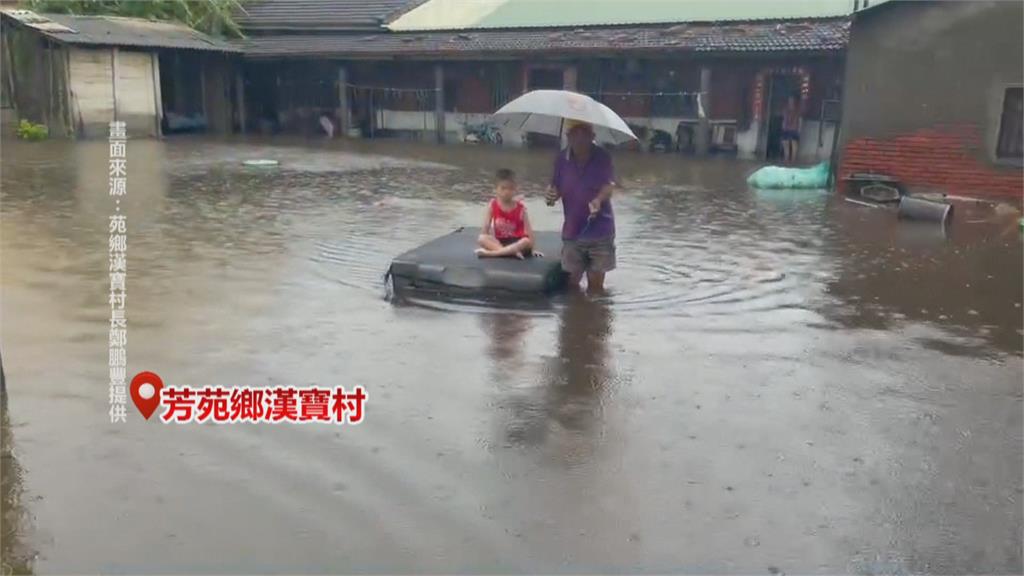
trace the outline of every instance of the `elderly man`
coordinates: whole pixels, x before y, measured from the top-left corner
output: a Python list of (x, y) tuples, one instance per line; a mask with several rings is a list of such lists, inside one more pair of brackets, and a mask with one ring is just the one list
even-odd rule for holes
[(553, 176), (547, 194), (547, 203), (552, 206), (558, 199), (562, 200), (564, 219), (562, 231), (563, 246), (561, 259), (563, 269), (570, 274), (570, 286), (578, 288), (585, 272), (589, 291), (600, 292), (604, 287), (605, 274), (616, 267), (614, 217), (610, 200), (614, 184), (614, 171), (611, 157), (607, 151), (595, 145), (593, 127), (587, 123), (568, 121), (568, 147), (559, 153), (555, 163)]

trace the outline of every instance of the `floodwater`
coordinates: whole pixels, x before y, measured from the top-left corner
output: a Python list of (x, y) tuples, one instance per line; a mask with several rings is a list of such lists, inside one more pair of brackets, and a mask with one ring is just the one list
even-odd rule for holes
[[(756, 192), (743, 185), (750, 163), (620, 153), (615, 158), (625, 189), (615, 200), (620, 264), (604, 298), (556, 297), (548, 305), (386, 300), (382, 278), (391, 257), (455, 227), (478, 223), (496, 167), (517, 169), (537, 229), (558, 228), (560, 209), (544, 206), (541, 196), (552, 153), (379, 142), (342, 145), (171, 139), (128, 143), (128, 373), (155, 370), (168, 385), (363, 385), (370, 396), (361, 425), (167, 425), (130, 413), (127, 424), (111, 425), (107, 414), (108, 294), (107, 220), (114, 207), (107, 191), (106, 143), (4, 143), (2, 165), (2, 354), (9, 398), (4, 430), (4, 564), (41, 573), (612, 572), (733, 573), (1020, 573), (1022, 569), (1022, 245), (1014, 214), (962, 204), (950, 230), (898, 221), (892, 212), (856, 206), (824, 192)], [(278, 158), (278, 169), (245, 168), (242, 159)]]

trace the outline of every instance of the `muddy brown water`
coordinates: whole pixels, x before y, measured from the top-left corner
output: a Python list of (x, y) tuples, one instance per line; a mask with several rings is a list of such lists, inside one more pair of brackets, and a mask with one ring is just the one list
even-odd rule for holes
[[(560, 214), (540, 199), (552, 153), (378, 142), (351, 144), (173, 139), (128, 142), (128, 373), (152, 369), (173, 385), (363, 385), (371, 396), (360, 427), (320, 425), (165, 425), (130, 415), (128, 424), (110, 425), (107, 415), (107, 216), (106, 143), (4, 143), (2, 158), (2, 354), (9, 395), (9, 427), (5, 426), (4, 564), (44, 573), (607, 572), (767, 573), (1019, 573), (1022, 569), (1022, 248), (1015, 220), (984, 206), (960, 206), (951, 230), (897, 222), (894, 213), (855, 206), (823, 192), (753, 192), (743, 182), (753, 164), (619, 153), (615, 162), (626, 189), (615, 199), (620, 263), (603, 298), (555, 297), (545, 306), (385, 299), (382, 277), (391, 257), (457, 226), (477, 224), (496, 167), (517, 169), (537, 228), (557, 228)], [(249, 158), (278, 158), (275, 169), (244, 168)]]

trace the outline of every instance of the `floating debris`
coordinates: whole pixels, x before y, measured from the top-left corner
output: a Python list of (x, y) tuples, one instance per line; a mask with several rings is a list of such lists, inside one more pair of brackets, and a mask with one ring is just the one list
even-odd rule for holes
[(276, 160), (268, 159), (252, 159), (243, 161), (243, 164), (247, 166), (264, 167), (276, 166), (280, 163)]

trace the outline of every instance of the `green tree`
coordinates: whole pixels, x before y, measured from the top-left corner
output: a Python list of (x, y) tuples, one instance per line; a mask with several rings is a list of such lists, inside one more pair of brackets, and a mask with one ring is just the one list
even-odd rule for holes
[(242, 4), (243, 0), (44, 0), (25, 0), (24, 3), (28, 9), (41, 13), (59, 13), (81, 15), (110, 15), (180, 22), (202, 32), (219, 36), (242, 37), (242, 32), (234, 19), (237, 14), (244, 11)]

